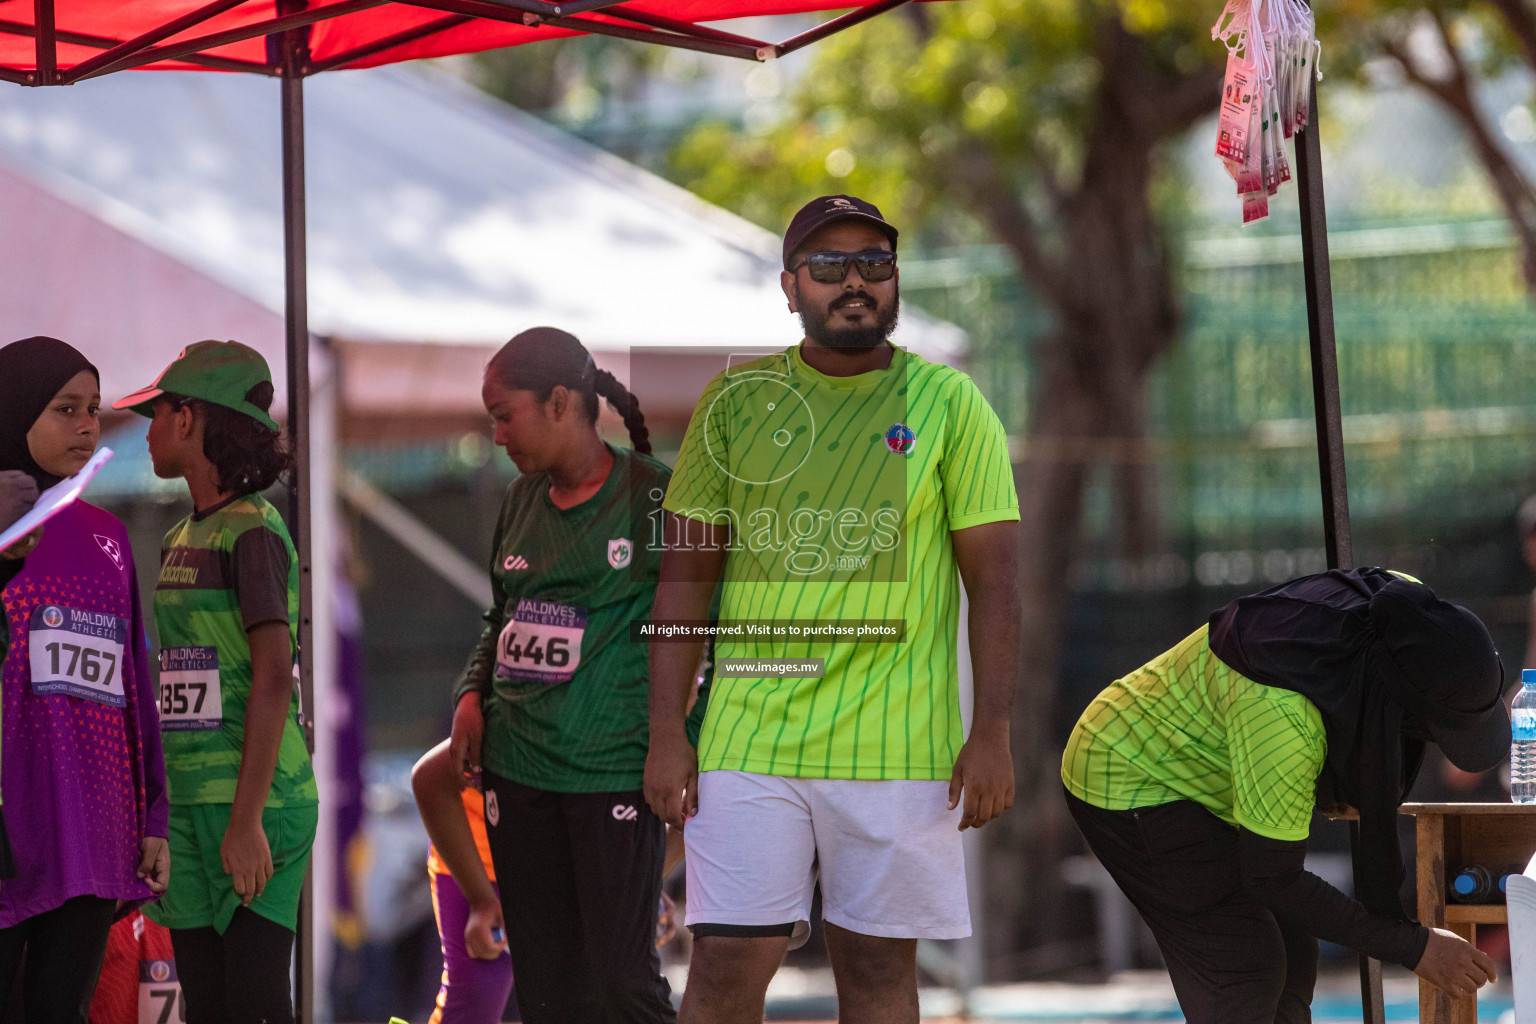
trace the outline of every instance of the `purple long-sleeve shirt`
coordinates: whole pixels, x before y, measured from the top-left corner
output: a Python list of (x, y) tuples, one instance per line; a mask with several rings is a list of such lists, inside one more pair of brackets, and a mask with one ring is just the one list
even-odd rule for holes
[(155, 897), (137, 875), (142, 837), (167, 835), (168, 805), (156, 699), (134, 565), (124, 526), (112, 514), (78, 501), (47, 522), (39, 546), (27, 556), (24, 569), (2, 591), (10, 644), (0, 675), (0, 801), (17, 863), (18, 877), (0, 883), (0, 929), (51, 909), (76, 896), (93, 895), (138, 904)]

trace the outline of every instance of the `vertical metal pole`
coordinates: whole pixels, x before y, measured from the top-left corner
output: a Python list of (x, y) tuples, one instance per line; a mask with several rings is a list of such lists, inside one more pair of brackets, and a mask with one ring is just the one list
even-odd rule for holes
[(57, 51), (55, 29), (55, 13), (53, 0), (34, 0), (34, 17), (36, 61), (36, 85), (47, 86), (57, 84)]
[(1352, 568), (1352, 544), (1346, 482), (1336, 347), (1320, 147), (1317, 126), (1319, 120), (1315, 79), (1311, 84), (1311, 124), (1296, 134), (1297, 172), (1312, 376), (1323, 507), (1325, 543), (1329, 568)]
[[(310, 426), (309, 335), (307, 315), (307, 258), (303, 98), (304, 67), (308, 60), (307, 33), (293, 30), (282, 34), (281, 89), (282, 174), (284, 218), (286, 309), (286, 354), (288, 373), (288, 427), (295, 463), (290, 490), (290, 519), (299, 560), (300, 605), (299, 614), (299, 683), (307, 744), (312, 752), (314, 743), (313, 667), (314, 659), (312, 543), (310, 472)], [(314, 990), (313, 891), (312, 873), (303, 886), (296, 937), (297, 979), (295, 994), (296, 1021), (313, 1024), (315, 1007)]]
[[(1310, 82), (1311, 123), (1295, 135), (1305, 287), (1327, 563), (1330, 568), (1353, 567), (1352, 541), (1347, 492), (1339, 384), (1318, 123), (1320, 118), (1315, 79)], [(1385, 1024), (1381, 963), (1360, 953), (1359, 968), (1364, 1024)], [(1358, 823), (1350, 823), (1351, 851), (1359, 846)]]

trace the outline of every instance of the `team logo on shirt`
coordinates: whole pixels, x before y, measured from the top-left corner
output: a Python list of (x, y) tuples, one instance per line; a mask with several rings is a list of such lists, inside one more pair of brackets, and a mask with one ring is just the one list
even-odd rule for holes
[(609, 539), (607, 556), (610, 566), (615, 569), (619, 569), (628, 565), (632, 559), (633, 547), (632, 542), (626, 538)]
[(530, 564), (520, 555), (509, 555), (504, 561), (503, 565), (504, 569), (509, 571), (518, 570), (525, 570), (530, 568)]
[(120, 571), (124, 568), (123, 552), (119, 544), (114, 539), (95, 533), (94, 537), (101, 549), (113, 562)]
[(495, 790), (486, 790), (484, 794), (484, 805), (486, 820), (493, 828), (499, 824), (499, 804)]
[(885, 444), (891, 452), (899, 454), (908, 454), (913, 450), (917, 439), (915, 433), (906, 425), (898, 422), (894, 424), (886, 431), (884, 436)]
[(48, 628), (55, 629), (62, 625), (64, 621), (64, 616), (62, 612), (59, 608), (52, 606), (48, 606), (44, 611), (42, 617), (43, 622)]

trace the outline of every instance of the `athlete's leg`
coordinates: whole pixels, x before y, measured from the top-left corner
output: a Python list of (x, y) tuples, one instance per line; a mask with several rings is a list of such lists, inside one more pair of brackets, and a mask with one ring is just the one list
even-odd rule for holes
[(196, 928), (170, 928), (179, 984), (182, 990), (186, 1013), (186, 1024), (221, 1024), (229, 1019), (225, 986), (225, 966), (222, 937), (212, 926)]
[(788, 932), (780, 936), (744, 937), (707, 934), (695, 935), (687, 984), (678, 1018), (679, 1024), (762, 1024), (766, 990), (791, 944)]
[(839, 1019), (860, 1024), (885, 1021), (915, 1024), (917, 1017), (916, 943), (918, 938), (951, 939), (970, 934), (963, 845), (958, 828), (961, 810), (949, 808), (947, 782), (931, 780), (810, 780), (801, 780), (810, 803), (818, 853), (828, 949), (839, 994)]
[(917, 940), (864, 935), (827, 922), (825, 926), (826, 942), (838, 994), (838, 1020), (847, 1024), (915, 1024), (919, 1018), (917, 990), (916, 955)]
[(586, 1024), (602, 1021), (584, 956), (583, 930), (570, 849), (559, 794), (514, 783), (486, 770), (481, 774), (486, 795), (486, 826), (499, 888), (519, 1007), (526, 1024)]
[(115, 901), (94, 896), (81, 896), (66, 900), (63, 905), (32, 918), (24, 976), (24, 1004), (27, 1021), (39, 1024), (85, 1024), (88, 1018), (90, 1000), (103, 964), (108, 936), (116, 907)]
[(699, 777), (699, 813), (687, 823), (684, 833), (688, 895), (686, 921), (695, 938), (680, 1020), (693, 1024), (761, 1022), (766, 989), (788, 949), (803, 943), (809, 932), (809, 918), (816, 877), (816, 848), (810, 809), (799, 786), (804, 780), (723, 770), (702, 772)]
[(1271, 912), (1241, 890), (1236, 832), (1196, 803), (1185, 801), (1127, 811), (1110, 811), (1094, 807), (1068, 794), (1067, 804), (1091, 848), (1146, 921), (1158, 943), (1188, 1024), (1275, 1024), (1287, 978), (1287, 945)]
[(506, 952), (494, 960), (479, 960), (469, 956), (464, 937), (464, 930), (469, 917), (470, 907), (462, 891), (450, 874), (432, 874), (433, 903), (439, 931), (444, 961), (442, 981), (433, 1015), (427, 1024), (495, 1024), (499, 1022), (513, 985), (512, 960)]
[(1285, 949), (1287, 968), (1285, 980), (1274, 1024), (1311, 1024), (1310, 1004), (1314, 993), (1318, 963), (1318, 943), (1315, 937), (1300, 929), (1287, 927), (1282, 923), (1280, 927)]
[(290, 980), (295, 932), (243, 906), (235, 912), (223, 937), (225, 964), (225, 985), (230, 1024), (294, 1024), (294, 1012)]
[(629, 1024), (669, 1024), (676, 1019), (667, 982), (660, 972), (660, 957), (655, 945), (666, 827), (649, 808), (641, 791), (623, 792), (562, 795), (581, 916), (587, 962), (602, 1005), (604, 1020)]

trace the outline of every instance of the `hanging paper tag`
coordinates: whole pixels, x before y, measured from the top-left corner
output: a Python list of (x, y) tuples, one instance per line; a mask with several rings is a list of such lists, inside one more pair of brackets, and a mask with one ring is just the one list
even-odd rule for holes
[(1217, 156), (1245, 164), (1248, 154), (1254, 117), (1254, 106), (1258, 90), (1258, 82), (1254, 65), (1234, 55), (1229, 56), (1218, 124)]

